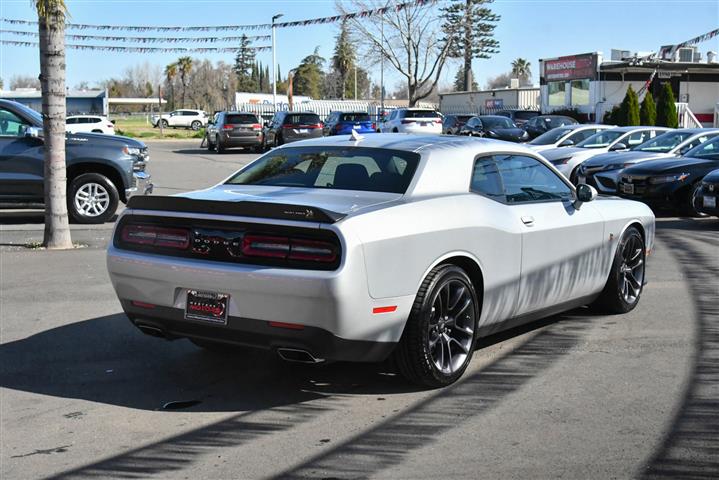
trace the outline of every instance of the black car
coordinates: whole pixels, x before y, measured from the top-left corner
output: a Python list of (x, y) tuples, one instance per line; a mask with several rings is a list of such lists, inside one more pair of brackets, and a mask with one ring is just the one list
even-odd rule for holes
[(570, 125), (578, 124), (577, 120), (570, 117), (557, 115), (540, 115), (532, 118), (522, 125), (532, 139), (537, 137), (555, 128)]
[(537, 116), (540, 115), (540, 111), (524, 110), (503, 110), (496, 112), (496, 116), (497, 115), (506, 117), (510, 119), (518, 126), (522, 126), (524, 123)]
[(236, 147), (251, 148), (255, 151), (259, 152), (262, 146), (262, 126), (260, 118), (257, 114), (245, 112), (217, 112), (212, 120), (208, 124), (206, 131), (208, 150), (215, 150), (220, 153), (227, 149)]
[[(122, 136), (93, 133), (67, 133), (65, 145), (68, 211), (72, 220), (79, 223), (103, 223), (113, 216), (120, 201), (125, 202), (133, 195), (151, 193), (153, 188), (149, 175), (144, 170), (149, 158), (146, 145), (139, 141)], [(7, 208), (42, 208), (44, 200), (44, 150), (43, 121), (39, 113), (19, 103), (7, 100), (0, 100), (0, 206)]]
[(442, 125), (442, 133), (452, 135), (458, 135), (461, 129), (466, 123), (470, 119), (475, 115), (469, 114), (451, 114), (445, 116)]
[(716, 137), (688, 151), (684, 157), (680, 157), (675, 160), (668, 159), (650, 160), (627, 168), (621, 171), (618, 186), (619, 195), (628, 198), (643, 201), (653, 207), (659, 209), (679, 210), (686, 214), (693, 216), (700, 216), (701, 212), (696, 200), (703, 189), (701, 181), (705, 176), (714, 170), (719, 169), (719, 137)]
[(276, 147), (286, 143), (305, 139), (323, 137), (323, 124), (317, 114), (312, 112), (296, 112), (283, 111), (275, 113), (271, 121), (266, 123), (263, 130), (263, 142), (262, 146), (264, 150), (270, 147)]
[(719, 168), (706, 175), (702, 180), (693, 200), (695, 206), (698, 211), (705, 214), (719, 217), (719, 207), (717, 206), (717, 202), (719, 195)]
[(477, 136), (513, 142), (521, 142), (529, 139), (527, 132), (517, 126), (509, 119), (503, 116), (497, 116), (487, 115), (483, 116), (472, 117), (460, 130), (460, 135)]

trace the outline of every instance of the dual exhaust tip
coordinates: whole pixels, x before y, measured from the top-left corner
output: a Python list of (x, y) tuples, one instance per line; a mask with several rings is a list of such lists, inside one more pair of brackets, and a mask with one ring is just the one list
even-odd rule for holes
[[(297, 363), (314, 364), (323, 363), (326, 359), (317, 358), (306, 350), (282, 347), (277, 349), (277, 353), (280, 358), (285, 361)], [(146, 334), (155, 337), (164, 338), (168, 338), (168, 336), (162, 329), (145, 324), (136, 324), (137, 328)]]

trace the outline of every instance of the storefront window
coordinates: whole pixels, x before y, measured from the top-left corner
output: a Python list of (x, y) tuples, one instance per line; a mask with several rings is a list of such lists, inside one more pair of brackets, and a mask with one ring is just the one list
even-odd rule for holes
[(589, 105), (589, 86), (590, 82), (589, 79), (582, 79), (580, 80), (571, 80), (571, 105), (575, 106), (582, 105)]
[(565, 81), (560, 81), (558, 82), (548, 82), (548, 104), (551, 106), (561, 106), (565, 105)]

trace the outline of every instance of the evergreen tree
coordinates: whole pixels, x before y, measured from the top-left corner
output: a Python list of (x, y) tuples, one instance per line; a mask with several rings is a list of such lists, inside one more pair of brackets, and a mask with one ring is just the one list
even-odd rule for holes
[(669, 82), (663, 84), (657, 104), (656, 125), (672, 128), (678, 128), (678, 117), (673, 90)]
[(250, 76), (252, 83), (255, 87), (256, 88), (252, 91), (257, 91), (258, 88), (260, 83), (260, 79), (258, 67), (258, 63), (255, 61), (252, 66), (251, 72), (251, 76)]
[[(463, 91), (465, 78), (464, 67), (461, 65), (455, 76), (454, 83), (453, 82), (454, 91)], [(480, 89), (477, 83), (473, 78), (471, 85), (471, 90), (474, 91)]]
[(449, 53), (450, 58), (463, 58), (463, 67), (464, 79), (461, 91), (469, 91), (473, 83), (472, 66), (472, 59), (487, 59), (498, 52), (499, 42), (493, 38), (496, 23), (500, 20), (500, 16), (495, 14), (485, 5), (493, 2), (493, 0), (452, 0), (451, 4), (443, 9), (444, 29), (448, 37), (456, 39)]
[(641, 104), (640, 111), (640, 125), (653, 126), (656, 124), (657, 114), (655, 105), (653, 97), (649, 91), (647, 91), (643, 100)]
[(325, 59), (319, 55), (319, 45), (310, 56), (305, 57), (295, 71), (293, 78), (293, 95), (302, 95), (311, 97), (316, 99), (321, 98), (324, 74), (322, 69)]
[(241, 39), (240, 46), (235, 58), (235, 64), (233, 69), (237, 77), (237, 89), (241, 92), (255, 92), (257, 88), (256, 80), (252, 76), (255, 59), (255, 53), (251, 46), (251, 41), (244, 34)]
[(258, 91), (262, 93), (265, 91), (264, 88), (265, 79), (264, 76), (264, 70), (261, 62), (257, 62), (258, 80)]
[(262, 87), (262, 91), (266, 93), (271, 93), (272, 88), (271, 85), (271, 79), (270, 75), (269, 66), (265, 65), (264, 79), (264, 83)]
[[(355, 58), (354, 47), (351, 45), (349, 31), (345, 20), (341, 26), (341, 30), (336, 40), (336, 44), (332, 61), (332, 65), (339, 75), (341, 100), (343, 100), (349, 96), (353, 96), (354, 90), (353, 85), (348, 89), (348, 74), (353, 71), (355, 67)], [(353, 93), (347, 95), (349, 89)]]
[(625, 126), (635, 126), (639, 125), (640, 120), (638, 99), (633, 89), (630, 85), (620, 106), (618, 125)]

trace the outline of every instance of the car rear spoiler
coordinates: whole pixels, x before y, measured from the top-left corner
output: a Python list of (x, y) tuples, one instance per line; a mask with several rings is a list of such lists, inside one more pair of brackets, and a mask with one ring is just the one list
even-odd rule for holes
[(295, 205), (277, 203), (244, 201), (219, 201), (194, 199), (176, 196), (141, 195), (131, 197), (127, 204), (127, 208), (131, 209), (227, 215), (268, 218), (301, 221), (319, 223), (334, 223), (344, 218), (345, 214), (335, 212), (311, 206)]

